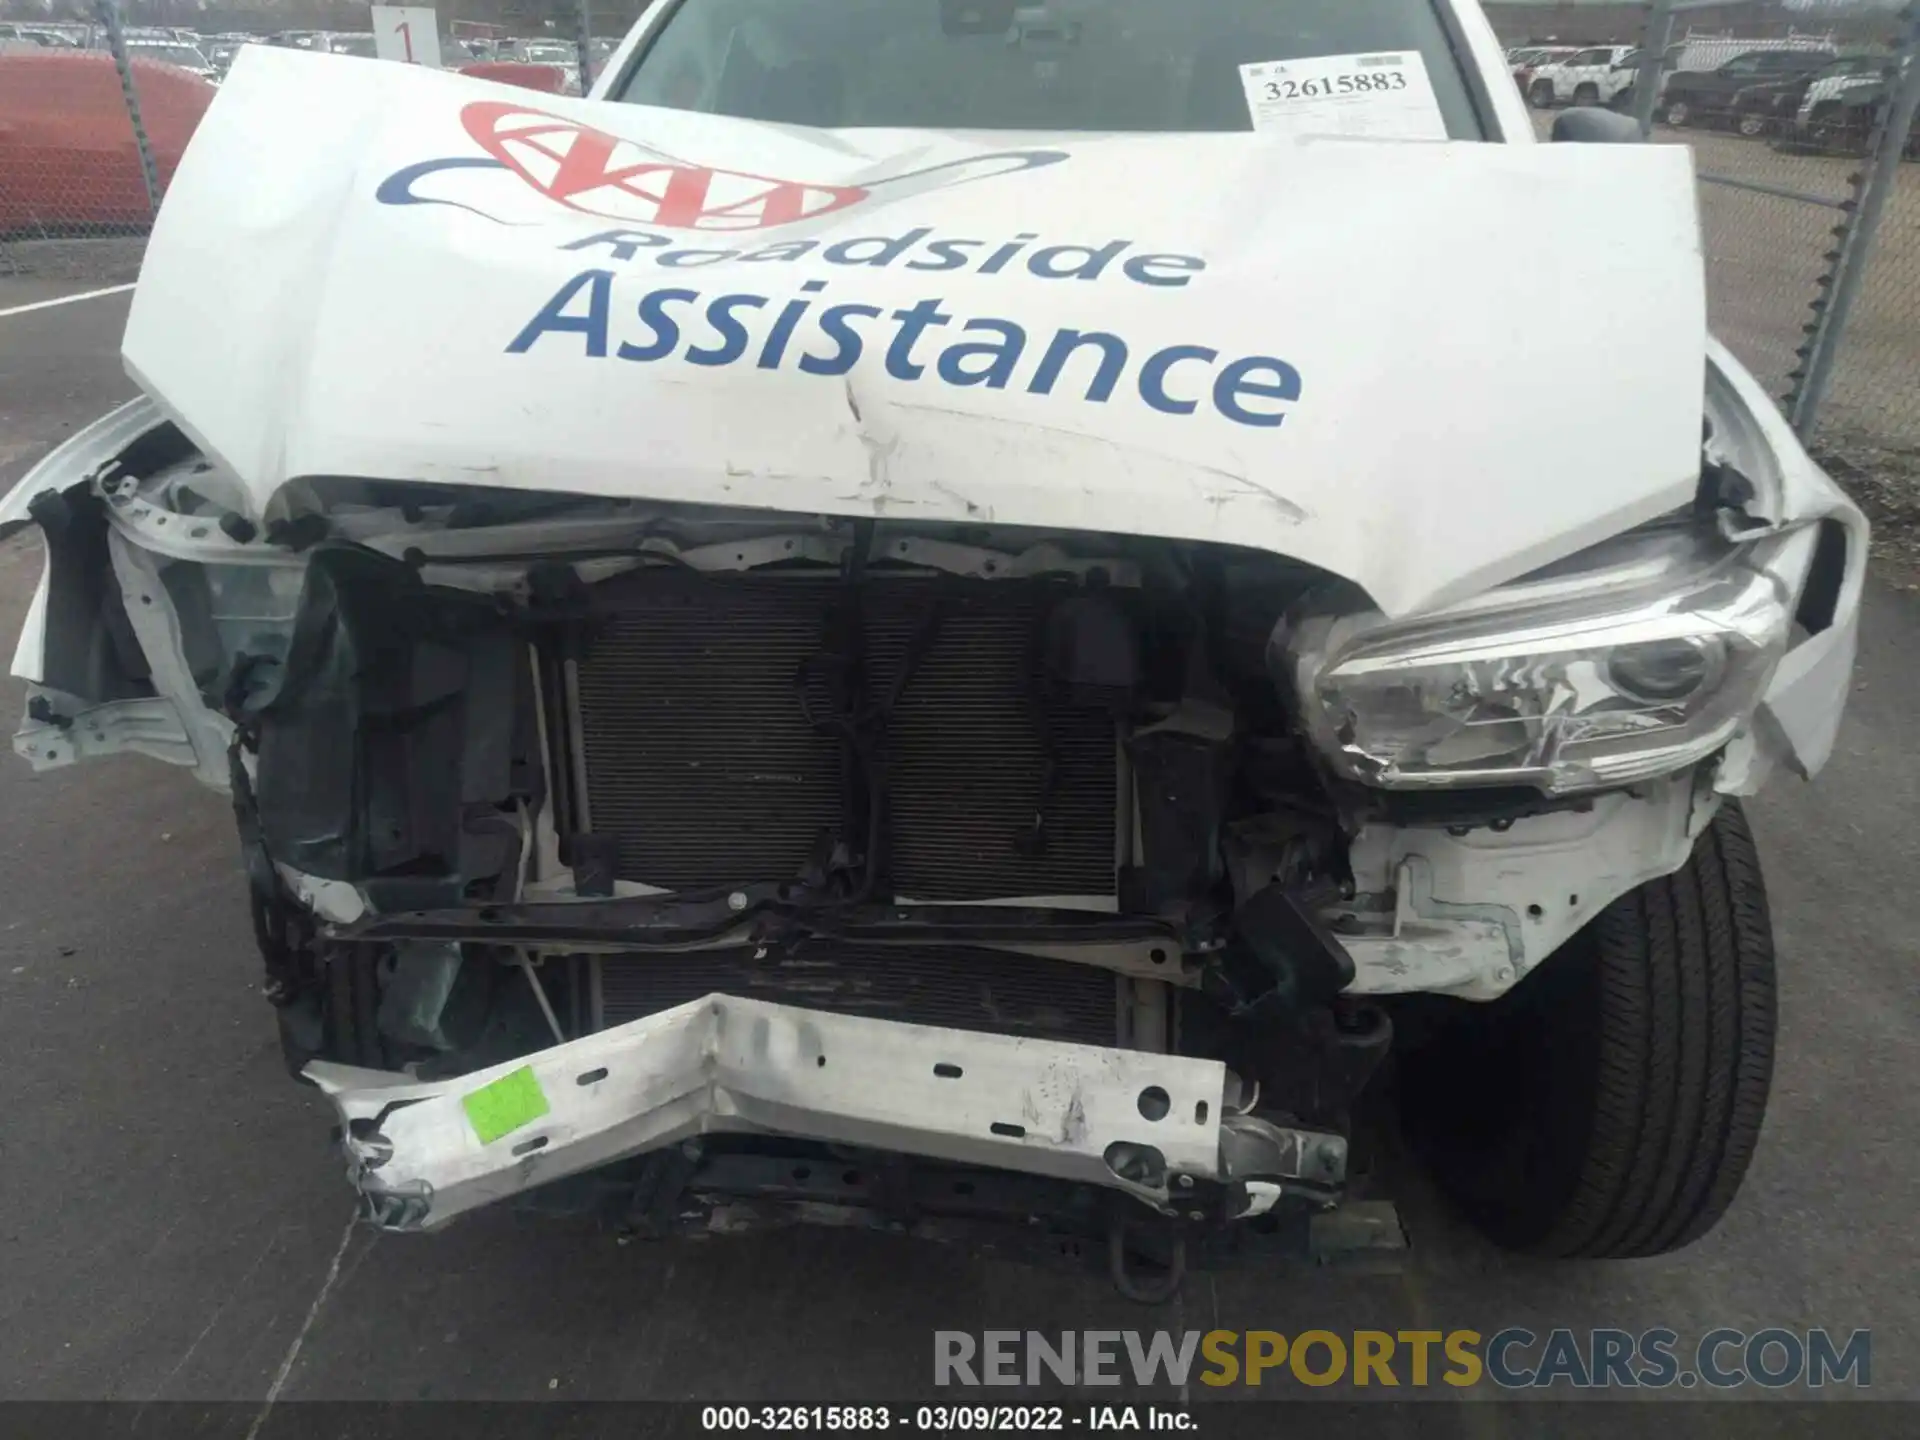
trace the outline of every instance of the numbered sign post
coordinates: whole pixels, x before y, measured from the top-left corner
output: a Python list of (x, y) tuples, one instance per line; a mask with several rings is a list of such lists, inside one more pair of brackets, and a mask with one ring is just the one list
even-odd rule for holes
[(436, 11), (432, 8), (373, 5), (370, 10), (377, 54), (380, 58), (441, 69)]

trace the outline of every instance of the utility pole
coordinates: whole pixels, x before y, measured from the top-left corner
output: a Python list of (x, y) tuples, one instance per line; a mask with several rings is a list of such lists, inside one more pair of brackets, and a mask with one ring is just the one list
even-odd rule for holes
[(1651, 0), (1646, 29), (1644, 34), (1639, 68), (1634, 85), (1635, 117), (1643, 139), (1650, 137), (1666, 51), (1672, 35), (1675, 0)]

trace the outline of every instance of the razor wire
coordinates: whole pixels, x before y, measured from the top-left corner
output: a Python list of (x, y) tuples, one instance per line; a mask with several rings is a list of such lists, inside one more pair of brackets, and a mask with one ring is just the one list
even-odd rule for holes
[(1872, 448), (1920, 462), (1920, 169), (1910, 162), (1920, 158), (1920, 3), (1910, 3), (1902, 13), (1901, 41), (1883, 69), (1871, 107), (1857, 107), (1852, 129), (1866, 157), (1855, 173), (1846, 216), (1815, 299), (1793, 400), (1793, 420), (1802, 434), (1838, 449)]

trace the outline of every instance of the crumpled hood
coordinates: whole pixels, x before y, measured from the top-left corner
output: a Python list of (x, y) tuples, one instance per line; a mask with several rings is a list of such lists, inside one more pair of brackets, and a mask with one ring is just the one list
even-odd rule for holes
[(313, 476), (383, 477), (893, 519), (1026, 525), (1228, 542), (1290, 555), (1349, 578), (1395, 615), (1474, 593), (1688, 501), (1698, 473), (1706, 333), (1695, 197), (1686, 148), (1303, 141), (1244, 135), (1114, 137), (814, 130), (540, 95), (399, 65), (247, 47), (189, 149), (153, 231), (124, 342), (129, 372), (264, 508), (286, 481)]

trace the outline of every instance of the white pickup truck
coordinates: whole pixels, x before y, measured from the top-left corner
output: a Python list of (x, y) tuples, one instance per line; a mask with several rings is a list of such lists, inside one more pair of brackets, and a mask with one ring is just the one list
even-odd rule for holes
[(1609, 105), (1615, 96), (1632, 85), (1637, 71), (1632, 60), (1638, 53), (1632, 46), (1614, 45), (1579, 50), (1556, 64), (1543, 65), (1533, 71), (1527, 94), (1531, 105), (1542, 109), (1563, 104), (1590, 105)]
[[(1067, 23), (975, 4), (684, 0), (648, 10), (582, 98), (536, 95), (423, 68), (245, 46), (173, 179), (147, 249), (122, 348), (141, 396), (73, 436), (0, 500), (0, 530), (37, 529), (47, 566), (11, 666), (28, 699), (14, 749), (41, 771), (128, 750), (179, 764), (231, 796), (264, 987), (289, 1065), (333, 1101), (342, 1155), (369, 1222), (414, 1231), (576, 1176), (645, 1236), (823, 1221), (942, 1236), (964, 1222), (1083, 1243), (1134, 1299), (1171, 1297), (1186, 1263), (1343, 1201), (1356, 1105), (1389, 1104), (1446, 1198), (1497, 1243), (1550, 1257), (1653, 1256), (1702, 1236), (1731, 1204), (1759, 1135), (1773, 1066), (1775, 962), (1764, 880), (1740, 804), (1777, 771), (1812, 776), (1830, 755), (1851, 682), (1868, 526), (1707, 326), (1698, 201), (1686, 146), (1541, 142), (1476, 1), (1091, 0)], [(1555, 141), (1638, 141), (1626, 118), (1586, 107), (1557, 117)], [(1520, 264), (1487, 238), (1525, 227), (1554, 237)], [(225, 1176), (221, 1203), (241, 1212), (280, 1193)], [(1567, 69), (1578, 99), (1624, 52)]]

